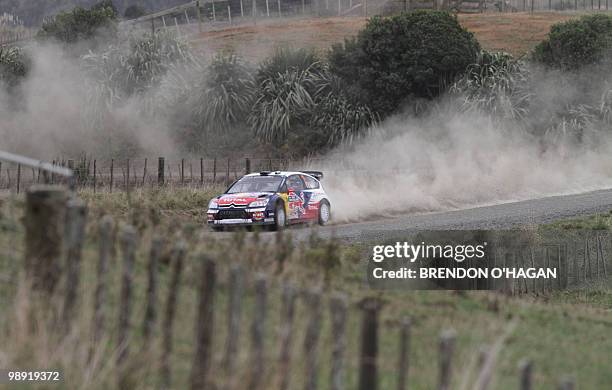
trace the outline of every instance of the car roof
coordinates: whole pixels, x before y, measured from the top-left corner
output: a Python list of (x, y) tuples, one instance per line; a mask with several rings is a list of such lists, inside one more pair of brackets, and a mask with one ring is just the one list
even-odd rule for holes
[(245, 175), (246, 177), (263, 176), (277, 176), (286, 177), (292, 175), (303, 175), (308, 176), (316, 180), (317, 180), (315, 177), (307, 173), (298, 171), (264, 171), (262, 172), (258, 172)]

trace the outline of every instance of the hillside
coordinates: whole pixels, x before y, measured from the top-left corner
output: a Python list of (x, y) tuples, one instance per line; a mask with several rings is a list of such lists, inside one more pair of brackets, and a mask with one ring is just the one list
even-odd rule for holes
[[(365, 18), (357, 17), (336, 18), (329, 18), (259, 22), (256, 26), (252, 24), (201, 33), (194, 41), (195, 45), (204, 49), (221, 50), (231, 49), (250, 59), (257, 59), (267, 56), (275, 46), (286, 44), (306, 47), (310, 46), (325, 50), (335, 43), (342, 42), (344, 38), (355, 35), (365, 24)], [(576, 17), (580, 14), (554, 13), (518, 13), (492, 14), (459, 14), (459, 21), (474, 34), (485, 49), (507, 51), (517, 56), (524, 55), (545, 37), (552, 24)]]
[[(47, 1), (25, 0), (0, 0), (0, 15), (4, 12), (19, 16), (28, 25), (39, 25), (44, 17), (56, 14), (60, 11), (66, 10), (78, 6), (89, 7), (98, 2), (100, 0), (51, 0)], [(149, 11), (155, 11), (186, 2), (183, 0), (114, 0), (113, 2), (121, 14), (128, 6), (137, 4)]]

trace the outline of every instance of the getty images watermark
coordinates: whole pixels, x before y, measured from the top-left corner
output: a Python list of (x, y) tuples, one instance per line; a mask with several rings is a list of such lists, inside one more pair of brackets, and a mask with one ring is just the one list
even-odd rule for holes
[(493, 236), (487, 232), (446, 231), (427, 234), (422, 233), (410, 239), (371, 246), (368, 255), (368, 281), (371, 286), (377, 288), (445, 289), (459, 290), (472, 289), (497, 289), (534, 280), (553, 280), (559, 277), (560, 263), (551, 263), (550, 259), (538, 259), (526, 256), (532, 243), (528, 241), (503, 238), (497, 234)]

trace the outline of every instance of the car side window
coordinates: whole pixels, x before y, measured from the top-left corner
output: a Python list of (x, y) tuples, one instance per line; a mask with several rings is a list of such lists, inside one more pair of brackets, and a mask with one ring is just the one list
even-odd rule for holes
[(287, 185), (288, 189), (290, 189), (294, 191), (302, 191), (306, 188), (304, 188), (304, 183), (301, 178), (297, 175), (292, 175), (288, 177), (287, 181)]
[(318, 181), (313, 178), (309, 176), (304, 176), (303, 174), (302, 178), (304, 181), (306, 189), (317, 189), (319, 188), (319, 184)]

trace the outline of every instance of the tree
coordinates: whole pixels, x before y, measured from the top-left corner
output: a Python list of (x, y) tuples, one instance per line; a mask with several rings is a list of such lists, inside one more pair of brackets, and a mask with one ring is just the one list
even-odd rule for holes
[(580, 19), (559, 23), (552, 26), (547, 38), (536, 47), (533, 54), (535, 60), (551, 67), (569, 70), (574, 70), (586, 65), (597, 63), (603, 59), (612, 45), (612, 17), (601, 14), (582, 16)]
[(388, 18), (372, 17), (356, 38), (345, 40), (344, 45), (335, 45), (330, 54), (331, 70), (353, 87), (351, 95), (361, 97), (362, 102), (367, 103), (382, 117), (394, 112), (405, 102), (412, 97), (421, 98), (434, 98), (444, 91), (468, 66), (478, 60), (480, 47), (474, 36), (460, 25), (456, 17), (450, 13), (439, 11), (415, 11)]
[(79, 41), (92, 39), (100, 30), (104, 29), (108, 31), (114, 32), (116, 28), (117, 11), (110, 1), (104, 1), (95, 5), (89, 10), (80, 7), (76, 7), (70, 11), (60, 13), (47, 22), (43, 23), (42, 27), (38, 34), (39, 38), (50, 38), (67, 43), (74, 43)]
[(27, 76), (30, 66), (30, 59), (27, 57), (22, 49), (18, 47), (12, 47), (10, 48), (0, 48), (0, 84), (4, 84), (5, 86), (12, 87), (18, 84), (20, 80), (21, 80)]
[(124, 18), (129, 20), (138, 18), (145, 15), (146, 13), (145, 9), (142, 6), (138, 5), (132, 5), (128, 7), (127, 8), (124, 13)]

